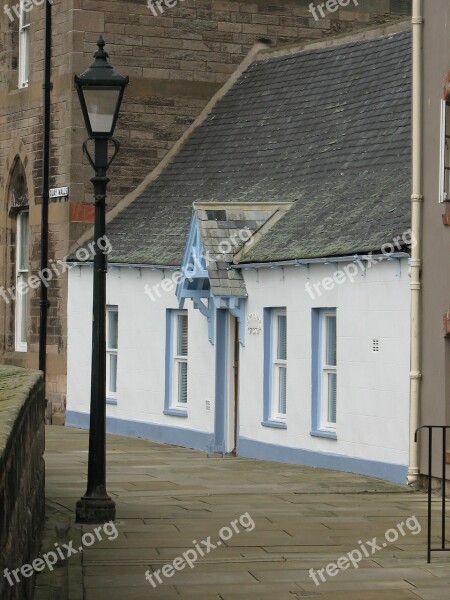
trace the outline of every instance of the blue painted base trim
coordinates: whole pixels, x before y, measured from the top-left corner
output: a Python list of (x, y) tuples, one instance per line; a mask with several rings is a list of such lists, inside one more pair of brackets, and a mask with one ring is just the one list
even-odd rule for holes
[(404, 465), (385, 463), (373, 461), (330, 453), (324, 453), (266, 443), (239, 436), (237, 447), (237, 455), (243, 457), (285, 463), (295, 464), (332, 470), (361, 474), (402, 485), (406, 485), (408, 466)]
[[(266, 443), (242, 437), (238, 437), (237, 452), (238, 456), (263, 460), (301, 465), (360, 474), (388, 481), (402, 485), (406, 485), (408, 466), (404, 465), (385, 463), (350, 457), (329, 453), (323, 453)], [(157, 442), (197, 449), (203, 451), (208, 451), (213, 434), (183, 428), (137, 421), (120, 419), (113, 417), (106, 417), (107, 433), (151, 440)], [(66, 415), (66, 426), (83, 429), (89, 429), (89, 414), (75, 411), (67, 410)]]
[[(113, 417), (106, 417), (106, 429), (108, 433), (125, 436), (146, 439), (157, 442), (201, 450), (207, 452), (208, 444), (212, 434), (184, 428), (137, 421), (120, 419)], [(65, 426), (83, 429), (89, 429), (89, 413), (84, 413), (68, 410), (66, 414)]]
[(261, 425), (265, 427), (269, 427), (281, 429), (287, 429), (287, 425), (286, 423), (281, 421), (267, 420), (268, 421), (263, 421), (262, 420)]

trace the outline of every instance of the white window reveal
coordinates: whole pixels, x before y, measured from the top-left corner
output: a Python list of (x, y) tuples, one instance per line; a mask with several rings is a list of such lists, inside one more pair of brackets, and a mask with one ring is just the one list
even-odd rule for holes
[(30, 12), (33, 7), (33, 3), (28, 0), (20, 0), (19, 38), (19, 56), (18, 67), (19, 79), (18, 84), (19, 88), (28, 87), (30, 55)]
[(16, 254), (15, 258), (16, 270), (16, 293), (15, 316), (15, 347), (16, 351), (23, 352), (27, 351), (28, 304), (28, 293), (29, 255), (29, 212), (24, 210), (18, 213), (16, 223)]
[(117, 400), (118, 346), (118, 306), (108, 306), (106, 316), (106, 395), (108, 399)]

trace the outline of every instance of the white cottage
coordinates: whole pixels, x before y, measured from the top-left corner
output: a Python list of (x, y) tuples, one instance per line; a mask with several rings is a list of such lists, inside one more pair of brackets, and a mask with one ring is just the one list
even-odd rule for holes
[[(107, 231), (111, 247), (107, 285), (107, 431), (220, 453), (349, 471), (405, 483), (408, 463), (409, 396), (409, 346), (410, 148), (410, 31), (401, 31), (358, 41), (319, 44), (296, 51), (257, 53), (222, 91), (159, 168), (111, 216)], [(74, 258), (69, 274), (68, 339), (68, 391), (66, 426), (89, 427), (91, 326), (92, 265)]]

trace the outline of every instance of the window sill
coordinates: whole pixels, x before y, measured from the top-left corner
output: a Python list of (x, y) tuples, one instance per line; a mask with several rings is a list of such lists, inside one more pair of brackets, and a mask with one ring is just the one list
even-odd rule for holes
[(118, 403), (117, 398), (107, 397), (106, 398), (106, 404), (109, 405), (118, 405)]
[(282, 421), (268, 420), (266, 421), (262, 421), (261, 424), (262, 426), (267, 427), (282, 429), (287, 429), (287, 424)]
[(178, 417), (187, 418), (188, 414), (187, 410), (172, 408), (168, 408), (170, 409), (165, 409), (163, 412), (164, 415), (170, 416), (174, 416)]
[(337, 433), (333, 431), (321, 430), (310, 431), (310, 435), (314, 437), (328, 438), (329, 439), (337, 440)]

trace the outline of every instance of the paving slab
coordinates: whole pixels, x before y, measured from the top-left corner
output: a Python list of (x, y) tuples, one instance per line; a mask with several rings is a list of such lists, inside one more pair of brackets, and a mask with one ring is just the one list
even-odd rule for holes
[[(46, 465), (46, 487), (49, 535), (45, 537), (42, 552), (50, 551), (56, 542), (51, 533), (53, 519), (64, 516), (70, 525), (67, 534), (82, 551), (63, 562), (56, 579), (53, 573), (44, 573), (37, 578), (37, 600), (60, 598), (67, 600), (181, 600), (299, 600), (305, 598), (324, 600), (446, 600), (450, 597), (450, 553), (435, 556), (431, 565), (426, 564), (426, 496), (407, 488), (357, 475), (232, 457), (208, 459), (204, 453), (143, 440), (107, 436), (107, 488), (117, 507), (116, 534), (97, 539), (87, 548), (82, 541), (95, 527), (74, 524), (75, 503), (86, 490), (88, 434), (84, 431), (50, 426), (47, 430)], [(358, 550), (375, 537), (382, 549), (362, 555), (358, 565), (328, 576), (325, 568), (340, 558)], [(391, 543), (386, 542), (386, 532), (415, 515), (421, 532), (406, 529)], [(192, 568), (172, 569), (166, 567), (186, 553), (191, 557), (197, 555)], [(316, 585), (310, 575), (310, 569), (323, 570), (326, 580)], [(63, 595), (55, 596), (64, 576), (68, 582)], [(156, 587), (146, 580), (146, 572), (153, 576)], [(434, 532), (437, 544), (439, 531)]]

